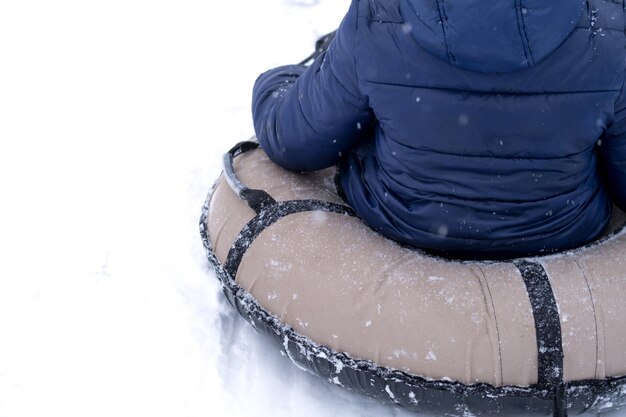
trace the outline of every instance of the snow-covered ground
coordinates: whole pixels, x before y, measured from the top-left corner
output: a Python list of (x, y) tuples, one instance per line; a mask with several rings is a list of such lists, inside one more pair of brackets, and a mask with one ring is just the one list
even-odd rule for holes
[(297, 369), (227, 305), (206, 262), (197, 227), (202, 201), (220, 169), (220, 155), (237, 141), (248, 138), (253, 132), (249, 110), (252, 83), (259, 73), (275, 65), (297, 62), (309, 54), (316, 38), (336, 27), (348, 6), (349, 0), (268, 0), (210, 1), (206, 0), (12, 1), (0, 1), (0, 293), (0, 417), (53, 416), (273, 416), (409, 416), (408, 412), (352, 394)]

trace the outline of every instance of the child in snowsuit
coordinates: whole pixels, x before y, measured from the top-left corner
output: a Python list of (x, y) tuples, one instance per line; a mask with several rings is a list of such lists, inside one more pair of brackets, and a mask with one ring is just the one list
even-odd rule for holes
[(579, 246), (598, 238), (610, 219), (612, 202), (626, 210), (626, 96), (624, 88), (626, 62), (624, 0), (354, 0), (328, 50), (309, 67), (295, 65), (276, 68), (261, 75), (254, 86), (253, 115), (257, 137), (263, 149), (275, 163), (294, 171), (316, 170), (338, 164), (341, 187), (348, 203), (369, 226), (386, 236), (406, 244), (457, 257), (482, 258), (509, 258), (547, 253)]

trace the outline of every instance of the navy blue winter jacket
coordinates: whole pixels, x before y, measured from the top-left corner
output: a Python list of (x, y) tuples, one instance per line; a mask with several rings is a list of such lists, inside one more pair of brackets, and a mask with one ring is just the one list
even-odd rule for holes
[(624, 91), (626, 49), (624, 0), (354, 0), (329, 49), (310, 66), (284, 66), (260, 75), (253, 92), (253, 113), (255, 128), (260, 144), (274, 162), (293, 171), (315, 170), (339, 164), (340, 181), (347, 201), (367, 224), (386, 236), (411, 245), (461, 257), (506, 258), (551, 252), (579, 246), (597, 237), (609, 222), (612, 201), (626, 210), (626, 95)]

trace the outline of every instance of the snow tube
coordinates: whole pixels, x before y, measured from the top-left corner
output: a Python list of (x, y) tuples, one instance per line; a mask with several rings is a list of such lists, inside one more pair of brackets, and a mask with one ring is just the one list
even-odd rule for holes
[(208, 257), (231, 304), (258, 330), (269, 335), (296, 365), (338, 385), (422, 412), (444, 415), (573, 415), (623, 407), (626, 400), (626, 235), (622, 232), (626, 216), (616, 209), (610, 231), (598, 242), (574, 251), (549, 256), (503, 262), (464, 262), (439, 258), (388, 240), (365, 226), (336, 194), (333, 169), (299, 175), (279, 168), (252, 142), (242, 142), (225, 156), (225, 171), (217, 181), (204, 206), (200, 226)]

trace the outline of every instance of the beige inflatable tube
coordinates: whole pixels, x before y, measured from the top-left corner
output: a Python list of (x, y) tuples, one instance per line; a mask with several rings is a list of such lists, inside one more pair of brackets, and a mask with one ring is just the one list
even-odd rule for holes
[(246, 188), (264, 190), (274, 199), (257, 204), (257, 213), (232, 190), (224, 174), (217, 182), (202, 213), (201, 230), (210, 259), (229, 299), (257, 328), (271, 335), (298, 366), (308, 369), (330, 381), (387, 401), (440, 415), (574, 415), (590, 410), (622, 407), (626, 401), (626, 233), (616, 232), (626, 220), (622, 212), (615, 211), (611, 235), (594, 245), (558, 255), (507, 262), (464, 262), (442, 259), (397, 244), (377, 234), (349, 212), (335, 190), (333, 169), (301, 175), (278, 168), (258, 148), (235, 157), (235, 173)]

